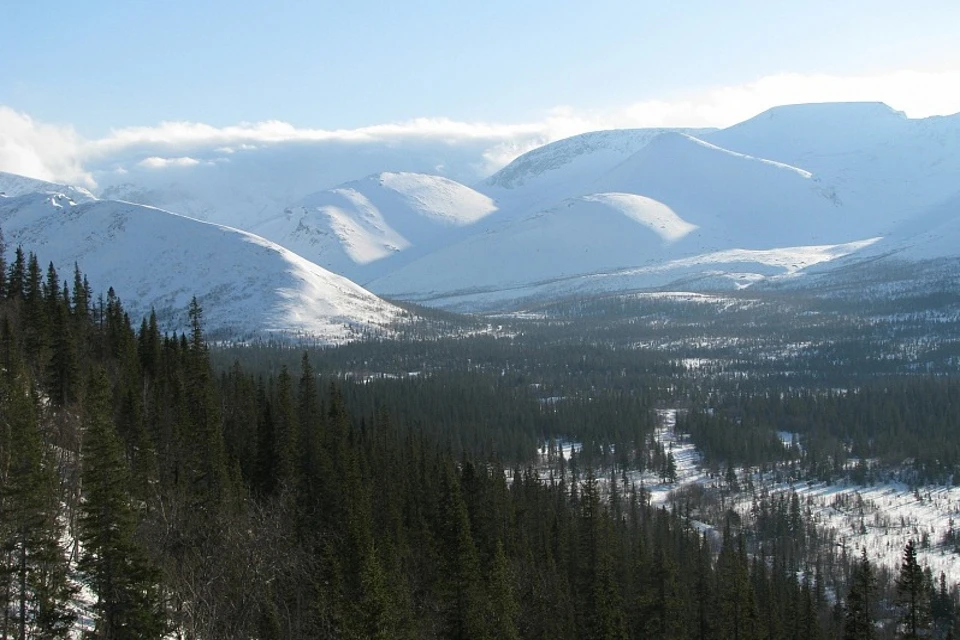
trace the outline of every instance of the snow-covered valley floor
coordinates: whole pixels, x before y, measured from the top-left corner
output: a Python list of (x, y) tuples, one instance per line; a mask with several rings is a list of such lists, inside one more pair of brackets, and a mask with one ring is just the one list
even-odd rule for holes
[[(746, 523), (750, 523), (750, 512), (755, 500), (764, 492), (771, 496), (796, 491), (805, 518), (816, 526), (823, 538), (833, 538), (851, 559), (859, 556), (863, 548), (872, 562), (893, 572), (899, 569), (904, 547), (911, 538), (917, 542), (920, 565), (928, 566), (936, 577), (943, 571), (948, 583), (960, 583), (960, 554), (945, 539), (952, 529), (960, 540), (960, 487), (936, 485), (915, 487), (895, 481), (861, 485), (850, 482), (785, 482), (773, 480), (775, 471), (763, 475), (754, 471), (737, 470), (742, 490), (731, 494), (722, 475), (710, 473), (704, 466), (702, 456), (687, 435), (676, 431), (676, 409), (659, 410), (660, 423), (654, 438), (675, 461), (676, 482), (663, 482), (658, 469), (627, 473), (628, 482), (643, 487), (653, 506), (667, 506), (691, 487), (698, 486), (708, 492), (716, 492), (725, 505), (736, 510)], [(698, 529), (709, 530), (710, 526), (698, 520), (693, 523)], [(566, 443), (565, 456), (579, 445)], [(601, 475), (600, 481), (606, 486), (610, 479)]]

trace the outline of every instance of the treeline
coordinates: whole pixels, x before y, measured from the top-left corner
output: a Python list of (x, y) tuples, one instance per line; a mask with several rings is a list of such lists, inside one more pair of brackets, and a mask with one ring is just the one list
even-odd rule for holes
[[(700, 449), (715, 462), (728, 461), (738, 465), (759, 466), (778, 461), (791, 461), (805, 476), (827, 481), (848, 476), (859, 483), (886, 476), (892, 470), (907, 470), (906, 480), (918, 483), (946, 483), (960, 481), (960, 380), (946, 377), (916, 377), (875, 382), (847, 391), (796, 390), (764, 394), (726, 395), (708, 409), (691, 411), (678, 418), (678, 428), (691, 434)], [(795, 435), (781, 440), (777, 431)]]
[(51, 266), (43, 276), (36, 257), (17, 251), (13, 264), (0, 270), (0, 635), (10, 638), (58, 638), (82, 628), (87, 638), (432, 638), (816, 638), (828, 616), (810, 584), (748, 557), (742, 533), (728, 531), (718, 552), (677, 513), (650, 508), (642, 489), (598, 480), (591, 474), (545, 481), (531, 470), (505, 472), (499, 462), (462, 455), (411, 428), (399, 428), (387, 413), (354, 414), (336, 383), (320, 382), (306, 356), (295, 374), (256, 375), (237, 365), (215, 376), (202, 332), (202, 309), (191, 304), (189, 335), (162, 335), (153, 317), (134, 328), (114, 293), (95, 301), (79, 270), (68, 288)]

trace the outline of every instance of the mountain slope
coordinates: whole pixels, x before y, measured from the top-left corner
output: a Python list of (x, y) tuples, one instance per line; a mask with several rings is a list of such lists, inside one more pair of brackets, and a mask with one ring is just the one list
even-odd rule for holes
[(668, 207), (652, 199), (633, 194), (603, 193), (570, 199), (554, 207), (519, 219), (443, 248), (369, 284), (372, 290), (400, 297), (424, 300), (440, 294), (505, 289), (542, 281), (647, 263), (671, 253), (672, 247), (695, 231), (696, 227), (679, 217)]
[(398, 254), (421, 255), (437, 247), (459, 229), (473, 225), (496, 211), (497, 207), (490, 198), (454, 181), (439, 176), (411, 173), (392, 173), (386, 172), (342, 185), (335, 189), (314, 194), (287, 208), (282, 214), (253, 227), (253, 231), (282, 245), (333, 271), (354, 279), (364, 279), (385, 273), (401, 259), (408, 259)]
[(598, 191), (593, 183), (605, 173), (641, 149), (658, 136), (667, 132), (683, 132), (697, 134), (711, 130), (702, 129), (657, 129), (653, 128), (600, 131), (581, 134), (545, 145), (522, 155), (478, 185), (477, 189), (489, 195), (508, 208), (528, 210), (537, 206), (546, 206), (568, 198)]
[(310, 337), (329, 342), (348, 340), (366, 332), (377, 331), (401, 317), (402, 312), (344, 278), (331, 273), (281, 247), (252, 234), (187, 218), (157, 209), (121, 202), (98, 200), (76, 203), (64, 195), (35, 193), (13, 198), (0, 198), (0, 224), (10, 246), (21, 244), (45, 263), (51, 260), (62, 274), (72, 273), (74, 263), (78, 263), (98, 293), (111, 286), (124, 297), (124, 304), (135, 318), (154, 308), (166, 329), (178, 330), (186, 326), (185, 309), (195, 294), (205, 309), (206, 322), (212, 337), (236, 338), (273, 333)]
[(950, 197), (957, 189), (956, 175), (960, 175), (960, 115), (911, 119), (881, 103), (827, 103), (776, 107), (740, 124), (703, 136), (710, 142), (732, 150), (784, 162), (808, 170), (835, 187), (841, 199), (849, 206), (870, 212), (871, 233), (886, 231), (895, 224)]
[(630, 157), (593, 181), (601, 191), (576, 197), (532, 214), (508, 217), (497, 226), (428, 255), (369, 283), (371, 290), (397, 297), (424, 301), (482, 296), (487, 300), (574, 289), (586, 294), (592, 284), (598, 291), (621, 287), (657, 286), (681, 278), (709, 287), (749, 284), (757, 279), (797, 271), (791, 264), (808, 264), (848, 253), (861, 245), (834, 246), (865, 239), (834, 194), (807, 171), (780, 163), (731, 152), (683, 133), (668, 132), (656, 136)]
[(796, 289), (805, 289), (820, 295), (851, 300), (861, 299), (893, 301), (899, 299), (914, 301), (902, 308), (914, 312), (927, 312), (937, 309), (955, 319), (960, 313), (956, 292), (960, 290), (960, 191), (954, 196), (897, 226), (888, 234), (870, 245), (833, 262), (821, 264), (805, 271), (798, 278), (782, 282), (765, 282), (764, 287)]
[(95, 199), (92, 193), (81, 187), (58, 184), (0, 171), (0, 196), (13, 197), (34, 193), (62, 194), (75, 202), (82, 202)]
[(862, 232), (830, 187), (808, 172), (789, 165), (730, 151), (685, 134), (667, 133), (657, 137), (642, 149), (599, 179), (597, 183), (602, 190), (634, 193), (653, 198), (669, 206), (685, 219), (701, 228), (708, 244), (717, 249), (736, 248), (763, 249), (807, 243), (816, 244), (855, 241)]
[(153, 155), (164, 150), (131, 149), (128, 156), (111, 159), (108, 165), (98, 157), (91, 159), (94, 178), (100, 186), (98, 196), (154, 206), (211, 222), (249, 229), (276, 215), (289, 205), (313, 193), (384, 171), (439, 174), (461, 182), (473, 182), (483, 177), (484, 153), (493, 143), (489, 140), (460, 141), (454, 144), (441, 139), (411, 139), (384, 140), (358, 135), (356, 139), (327, 139), (234, 145), (230, 147), (183, 148), (176, 151), (178, 157), (164, 158)]

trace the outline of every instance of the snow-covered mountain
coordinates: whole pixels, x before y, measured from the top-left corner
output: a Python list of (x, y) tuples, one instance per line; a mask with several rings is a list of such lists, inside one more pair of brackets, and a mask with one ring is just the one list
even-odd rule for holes
[(27, 194), (36, 193), (62, 194), (75, 202), (84, 202), (96, 199), (91, 192), (81, 187), (58, 184), (5, 172), (0, 172), (0, 196), (11, 198)]
[(787, 165), (726, 150), (684, 133), (666, 132), (653, 137), (635, 153), (592, 182), (601, 192), (584, 194), (532, 214), (510, 217), (500, 225), (443, 248), (368, 284), (372, 290), (383, 294), (468, 309), (467, 300), (487, 302), (566, 292), (659, 286), (678, 280), (708, 288), (742, 286), (761, 278), (795, 272), (797, 264), (807, 265), (842, 255), (863, 246), (850, 241), (864, 240), (858, 218), (847, 211), (832, 189), (807, 171)]
[(409, 255), (422, 255), (440, 246), (458, 230), (476, 223), (497, 211), (497, 206), (490, 198), (453, 180), (433, 175), (385, 172), (308, 196), (279, 215), (252, 227), (253, 231), (282, 245), (328, 269), (359, 281), (386, 273), (388, 268), (394, 268)]
[(594, 182), (611, 169), (637, 152), (663, 133), (673, 132), (697, 135), (711, 131), (707, 129), (664, 129), (651, 128), (601, 131), (581, 134), (545, 145), (522, 155), (479, 184), (477, 188), (510, 208), (527, 210), (559, 202), (565, 199), (597, 191)]
[[(960, 189), (960, 115), (912, 120), (878, 102), (779, 106), (726, 130), (638, 129), (587, 133), (533, 149), (485, 179), (479, 179), (483, 145), (445, 149), (441, 141), (390, 144), (375, 140), (327, 140), (306, 144), (223, 149), (178, 158), (135, 157), (115, 172), (104, 166), (95, 175), (105, 196), (150, 204), (252, 232), (385, 295), (468, 309), (470, 300), (500, 301), (684, 284), (692, 288), (740, 287), (787, 276), (800, 285), (798, 274), (896, 254), (900, 263), (952, 252), (952, 213), (928, 213)], [(0, 181), (0, 190), (16, 196), (33, 188), (22, 181), (7, 187)], [(91, 194), (77, 191), (70, 199), (79, 204)]]
[(862, 229), (848, 220), (850, 216), (832, 188), (807, 171), (785, 164), (729, 151), (686, 134), (666, 133), (657, 137), (642, 149), (599, 179), (597, 184), (602, 190), (633, 193), (656, 199), (670, 207), (686, 220), (702, 229), (704, 241), (712, 248), (721, 249), (735, 248), (764, 249), (803, 243), (816, 244), (844, 242), (855, 239)]
[(821, 264), (803, 273), (801, 278), (785, 283), (769, 283), (773, 286), (810, 289), (830, 296), (885, 298), (917, 295), (935, 292), (955, 292), (960, 286), (960, 190), (954, 196), (894, 227), (890, 233), (858, 251), (833, 262)]
[[(765, 280), (790, 279), (795, 287), (820, 280), (793, 277), (812, 267), (815, 274), (837, 268), (882, 259), (883, 265), (917, 263), (934, 256), (950, 261), (960, 254), (960, 210), (947, 199), (958, 191), (960, 171), (960, 116), (911, 119), (879, 102), (780, 106), (738, 125), (720, 131), (612, 131), (573, 137), (525, 154), (477, 187), (497, 200), (502, 212), (473, 236), (417, 260), (369, 283), (373, 291), (455, 308), (486, 308), (517, 299), (668, 286), (704, 289), (747, 286)], [(671, 242), (652, 233), (647, 217), (653, 209), (670, 214), (661, 218), (664, 229), (680, 230)], [(628, 202), (646, 213), (636, 216), (610, 215), (614, 202)], [(931, 277), (927, 267), (910, 277)], [(885, 276), (866, 270), (873, 279)]]
[(950, 197), (957, 190), (960, 173), (960, 115), (911, 119), (881, 103), (825, 103), (775, 107), (742, 123), (704, 136), (708, 141), (728, 149), (790, 164), (809, 171), (837, 189), (838, 195), (848, 206), (870, 212), (873, 232), (890, 230), (891, 226)]
[(178, 150), (169, 152), (175, 157), (143, 156), (147, 151), (132, 150), (120, 164), (97, 165), (92, 173), (99, 186), (97, 193), (100, 198), (123, 200), (162, 208), (195, 218), (249, 230), (310, 194), (370, 175), (387, 171), (435, 174), (466, 183), (475, 182), (485, 176), (484, 154), (492, 143), (489, 139), (453, 144), (440, 140), (401, 139), (389, 141), (360, 138), (356, 140), (337, 139)]
[(308, 337), (319, 341), (336, 342), (352, 339), (366, 333), (382, 331), (405, 315), (400, 309), (385, 302), (345, 278), (329, 272), (286, 249), (247, 232), (195, 220), (158, 209), (121, 202), (91, 199), (79, 203), (65, 194), (34, 192), (19, 197), (0, 197), (0, 225), (11, 248), (19, 244), (36, 253), (42, 262), (52, 261), (60, 273), (72, 273), (74, 263), (79, 264), (95, 290), (101, 293), (113, 286), (134, 318), (155, 309), (165, 328), (176, 330), (186, 326), (185, 311), (191, 298), (196, 295), (204, 309), (210, 335), (233, 338), (269, 334)]
[(559, 205), (443, 248), (369, 284), (371, 289), (400, 297), (427, 300), (439, 295), (516, 288), (541, 281), (652, 262), (662, 257), (673, 244), (695, 231), (696, 227), (683, 220), (662, 203), (633, 194), (605, 193), (570, 199)]

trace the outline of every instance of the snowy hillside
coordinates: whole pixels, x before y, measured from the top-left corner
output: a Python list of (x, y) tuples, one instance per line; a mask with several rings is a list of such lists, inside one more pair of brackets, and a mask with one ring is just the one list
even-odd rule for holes
[(602, 192), (583, 195), (530, 215), (520, 216), (439, 250), (368, 284), (372, 290), (389, 295), (467, 309), (481, 298), (486, 303), (532, 295), (555, 295), (572, 290), (583, 293), (662, 285), (681, 279), (705, 288), (744, 286), (763, 278), (795, 272), (800, 267), (841, 256), (862, 246), (848, 243), (864, 240), (858, 218), (849, 215), (830, 188), (802, 169), (725, 150), (686, 134), (670, 132), (657, 135), (637, 152), (594, 181)]
[(65, 194), (71, 201), (80, 202), (93, 200), (94, 196), (87, 190), (81, 187), (77, 187), (52, 183), (10, 173), (0, 171), (0, 196), (5, 196), (11, 198), (27, 194), (34, 193)]
[(955, 195), (894, 228), (887, 237), (865, 256), (885, 254), (900, 260), (919, 261), (946, 258), (960, 258), (960, 190)]
[(840, 197), (847, 205), (871, 211), (874, 231), (885, 231), (892, 225), (949, 197), (957, 191), (957, 177), (960, 173), (960, 114), (952, 116), (911, 119), (881, 103), (830, 103), (776, 107), (740, 124), (703, 136), (710, 142), (732, 150), (783, 162), (811, 171), (825, 182), (835, 186)]
[(308, 196), (276, 217), (254, 226), (252, 230), (337, 273), (360, 281), (385, 272), (384, 260), (403, 252), (422, 254), (436, 247), (455, 230), (476, 223), (497, 210), (495, 203), (488, 197), (454, 181), (442, 177), (415, 173), (382, 173)]
[(51, 260), (62, 274), (72, 274), (74, 263), (79, 264), (98, 294), (113, 286), (134, 318), (154, 308), (165, 328), (179, 330), (185, 326), (185, 309), (195, 294), (205, 309), (206, 324), (211, 336), (232, 338), (273, 333), (309, 337), (328, 342), (348, 340), (366, 332), (379, 331), (402, 315), (400, 310), (384, 302), (348, 280), (327, 271), (289, 251), (252, 234), (187, 218), (157, 209), (113, 201), (93, 200), (77, 203), (65, 195), (36, 193), (13, 198), (0, 197), (0, 223), (10, 247), (20, 244), (37, 254), (43, 265)]
[(154, 206), (200, 219), (249, 230), (310, 194), (370, 175), (386, 171), (438, 174), (462, 182), (471, 183), (483, 178), (484, 153), (490, 141), (480, 140), (473, 143), (447, 144), (441, 140), (416, 140), (388, 142), (364, 139), (352, 141), (330, 139), (314, 141), (181, 150), (173, 157), (142, 156), (134, 153), (119, 166), (97, 166), (93, 174), (99, 186), (98, 196)]
[[(670, 288), (685, 291), (724, 291), (741, 289), (762, 282), (794, 281), (806, 268), (832, 261), (860, 250), (878, 240), (869, 239), (864, 241), (835, 245), (803, 246), (764, 250), (726, 250), (682, 258), (652, 260), (641, 266), (618, 269), (610, 269), (505, 286), (492, 285), (475, 289), (445, 290), (441, 288), (420, 292), (404, 292), (395, 283), (396, 277), (370, 283), (371, 290), (382, 291), (388, 295), (460, 312), (515, 310), (527, 304), (568, 297)], [(389, 287), (398, 287), (395, 294)]]
[(834, 262), (821, 264), (803, 273), (801, 277), (789, 282), (770, 282), (769, 286), (809, 289), (824, 295), (852, 298), (863, 297), (873, 299), (923, 295), (938, 292), (953, 292), (960, 286), (960, 191), (955, 196), (894, 227), (891, 232), (871, 245)]
[[(482, 181), (483, 158), (490, 141), (449, 146), (440, 141), (316, 140), (307, 144), (243, 145), (170, 158), (129, 156), (120, 167), (97, 167), (94, 174), (103, 196), (147, 204), (256, 233), (317, 264), (387, 294), (415, 300), (515, 299), (520, 291), (545, 296), (686, 283), (693, 288), (742, 287), (816, 266), (815, 271), (883, 236), (884, 240), (837, 265), (894, 253), (902, 260), (918, 260), (930, 255), (952, 255), (952, 215), (943, 213), (942, 230), (927, 211), (957, 193), (960, 173), (960, 115), (913, 120), (879, 102), (781, 106), (724, 130), (634, 129), (585, 133), (531, 150)], [(20, 179), (6, 184), (0, 176), (0, 191), (15, 197), (34, 188)], [(70, 197), (77, 203), (90, 196), (79, 191)], [(792, 278), (799, 287), (808, 279)]]
[(687, 220), (703, 229), (708, 244), (717, 249), (737, 248), (764, 249), (805, 243), (816, 244), (846, 242), (859, 239), (862, 229), (831, 188), (809, 172), (784, 164), (729, 151), (685, 134), (669, 133), (658, 136), (642, 149), (598, 180), (601, 190), (637, 193), (663, 202)]
[(524, 209), (556, 203), (564, 199), (597, 191), (594, 182), (605, 173), (644, 147), (653, 139), (665, 132), (684, 132), (696, 135), (710, 130), (688, 129), (630, 129), (592, 132), (574, 136), (545, 145), (524, 154), (478, 185), (478, 189), (513, 208)]
[(542, 281), (654, 262), (671, 253), (674, 246), (696, 232), (696, 226), (682, 219), (668, 207), (654, 200), (633, 194), (605, 193), (570, 199), (557, 206), (520, 219), (446, 247), (370, 283), (371, 289), (392, 295), (424, 300), (443, 294), (509, 289)]

